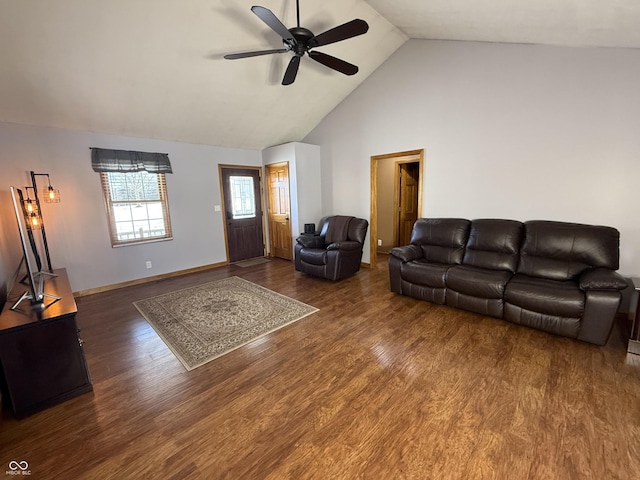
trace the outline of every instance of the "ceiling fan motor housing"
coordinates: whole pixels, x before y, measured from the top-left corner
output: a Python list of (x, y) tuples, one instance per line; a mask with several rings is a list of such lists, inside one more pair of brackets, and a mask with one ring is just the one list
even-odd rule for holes
[(286, 41), (284, 41), (285, 46), (290, 46), (295, 53), (299, 56), (303, 55), (311, 46), (309, 42), (315, 35), (309, 30), (305, 28), (301, 27), (295, 27), (288, 29), (291, 33), (295, 39), (297, 43), (293, 45), (291, 45)]

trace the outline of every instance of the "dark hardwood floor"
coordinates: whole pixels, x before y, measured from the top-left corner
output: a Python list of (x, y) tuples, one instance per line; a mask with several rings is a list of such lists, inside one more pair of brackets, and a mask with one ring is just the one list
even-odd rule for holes
[[(291, 262), (277, 260), (249, 268), (231, 266), (78, 298), (78, 318), (94, 391), (19, 421), (4, 410), (0, 435), (0, 476), (10, 461), (28, 461), (32, 478), (53, 479), (397, 479), (640, 479), (640, 357), (627, 354), (622, 325), (617, 325), (607, 346), (596, 347), (481, 316), (392, 294), (388, 288), (388, 275), (385, 263), (336, 284), (296, 273)], [(319, 308), (318, 312), (188, 373), (132, 305), (133, 301), (231, 275), (241, 277)]]

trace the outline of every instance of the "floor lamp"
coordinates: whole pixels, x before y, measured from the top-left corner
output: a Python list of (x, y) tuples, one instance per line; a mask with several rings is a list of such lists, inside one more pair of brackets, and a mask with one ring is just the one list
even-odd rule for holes
[[(32, 186), (34, 193), (36, 206), (39, 212), (42, 212), (36, 183), (36, 176), (47, 176), (48, 186), (43, 190), (45, 203), (60, 203), (60, 195), (59, 190), (53, 188), (49, 178), (49, 174), (41, 173), (35, 173), (34, 171), (30, 171)], [(49, 270), (50, 274), (53, 270), (49, 252), (49, 251), (42, 214), (40, 219), (41, 223), (40, 227), (48, 270)]]

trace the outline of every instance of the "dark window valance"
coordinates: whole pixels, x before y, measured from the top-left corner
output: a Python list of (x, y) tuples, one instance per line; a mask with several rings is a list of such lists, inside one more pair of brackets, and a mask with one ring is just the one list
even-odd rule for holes
[(119, 172), (123, 173), (145, 171), (156, 174), (161, 173), (172, 173), (172, 170), (168, 154), (107, 149), (97, 148), (91, 148), (92, 167), (95, 172)]

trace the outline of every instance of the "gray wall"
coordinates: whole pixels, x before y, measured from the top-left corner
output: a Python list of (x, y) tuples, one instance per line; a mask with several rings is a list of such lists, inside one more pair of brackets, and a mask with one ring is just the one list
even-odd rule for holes
[[(640, 276), (640, 259), (636, 247), (640, 242), (636, 187), (640, 172), (640, 50), (572, 48), (410, 40), (308, 135), (305, 142), (321, 146), (322, 212), (370, 217), (370, 156), (425, 148), (423, 216), (499, 217), (523, 220), (538, 218), (610, 225), (621, 230), (621, 274)], [(73, 290), (78, 291), (225, 261), (223, 218), (212, 206), (221, 203), (217, 164), (262, 165), (262, 152), (6, 124), (0, 124), (0, 202), (7, 203), (9, 186), (29, 185), (28, 170), (50, 173), (53, 185), (61, 190), (62, 203), (43, 207), (54, 267), (65, 266), (69, 271)], [(90, 146), (169, 153), (175, 173), (166, 177), (175, 240), (111, 249), (98, 175), (90, 169)], [(1, 207), (0, 285), (12, 274), (15, 245), (4, 237), (14, 235), (11, 211)], [(146, 270), (145, 261), (152, 260), (154, 269)], [(363, 261), (370, 261), (367, 248)]]
[[(49, 173), (53, 186), (61, 191), (61, 203), (41, 205), (54, 268), (66, 266), (74, 292), (226, 261), (222, 213), (214, 211), (214, 205), (221, 203), (218, 164), (262, 165), (262, 157), (259, 151), (222, 148), (173, 142), (6, 124), (0, 124), (0, 163), (1, 167), (0, 200), (10, 199), (9, 186), (22, 187), (31, 183), (27, 172)], [(91, 169), (89, 147), (97, 147), (169, 153), (174, 173), (166, 176), (174, 240), (113, 248), (110, 244), (104, 203), (98, 174)], [(0, 212), (3, 239), (0, 244), (0, 284), (9, 275), (15, 261), (8, 245), (13, 243), (4, 240), (5, 235), (19, 237), (11, 211), (8, 219), (4, 206)], [(153, 269), (145, 269), (146, 260), (152, 261)], [(42, 176), (38, 182), (47, 182)]]
[[(370, 209), (370, 156), (422, 148), (426, 149), (422, 216), (448, 216), (472, 218), (546, 219), (608, 225), (621, 230), (621, 273), (631, 276), (640, 274), (640, 226), (638, 222), (637, 187), (640, 171), (640, 50), (572, 48), (463, 42), (410, 40), (314, 129), (304, 140), (323, 148), (323, 194), (325, 211), (342, 211), (368, 218)], [(363, 261), (369, 261), (368, 248)]]

